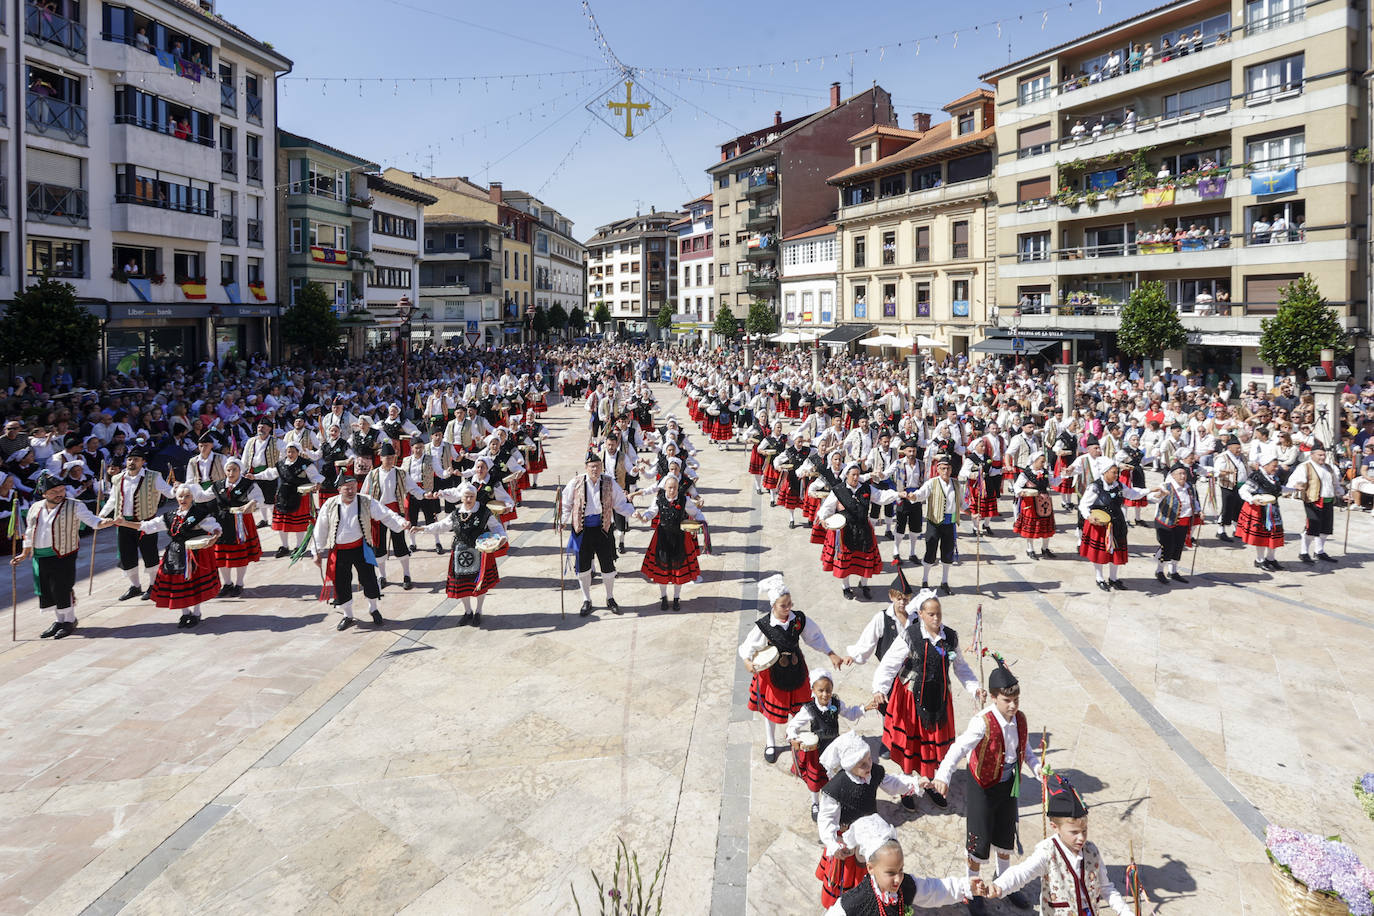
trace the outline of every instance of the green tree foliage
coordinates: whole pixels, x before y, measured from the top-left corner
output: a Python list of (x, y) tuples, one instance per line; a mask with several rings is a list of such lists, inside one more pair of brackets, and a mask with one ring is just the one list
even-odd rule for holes
[(662, 330), (666, 331), (672, 326), (673, 312), (670, 304), (664, 303), (659, 310), (656, 320), (657, 327)]
[(532, 316), (532, 327), (537, 339), (542, 339), (547, 333), (551, 326), (550, 317), (541, 304), (534, 309)]
[(602, 332), (606, 331), (608, 326), (613, 322), (611, 313), (605, 301), (597, 302), (592, 318), (592, 320)]
[(750, 334), (757, 336), (764, 336), (776, 333), (778, 326), (777, 316), (768, 302), (757, 297), (751, 304), (746, 320), (746, 328)]
[(1186, 344), (1187, 336), (1175, 308), (1168, 299), (1163, 282), (1147, 280), (1132, 292), (1128, 302), (1123, 308), (1117, 338), (1118, 347), (1124, 355), (1154, 359), (1160, 357), (1165, 350), (1180, 349)]
[(339, 319), (334, 310), (332, 298), (319, 283), (311, 282), (306, 284), (297, 292), (295, 303), (283, 312), (281, 329), (284, 341), (291, 345), (305, 350), (312, 361), (337, 346), (341, 332)]
[(1320, 350), (1331, 347), (1338, 358), (1349, 354), (1353, 349), (1346, 333), (1334, 312), (1321, 296), (1317, 285), (1309, 274), (1281, 288), (1281, 298), (1275, 316), (1262, 320), (1259, 356), (1265, 363), (1274, 368), (1288, 367), (1299, 371), (1320, 364)]
[(727, 304), (720, 305), (713, 327), (714, 332), (728, 339), (733, 339), (739, 333), (735, 317)]
[(582, 309), (575, 307), (568, 317), (568, 326), (580, 334), (585, 330), (587, 322), (586, 317)]
[(570, 326), (570, 316), (560, 303), (555, 302), (548, 310), (548, 320), (550, 328), (561, 333), (564, 330)]
[(45, 277), (17, 295), (0, 322), (0, 359), (10, 364), (43, 365), (43, 379), (47, 381), (54, 363), (60, 360), (69, 365), (80, 366), (94, 358), (99, 348), (100, 320), (78, 303), (74, 285)]

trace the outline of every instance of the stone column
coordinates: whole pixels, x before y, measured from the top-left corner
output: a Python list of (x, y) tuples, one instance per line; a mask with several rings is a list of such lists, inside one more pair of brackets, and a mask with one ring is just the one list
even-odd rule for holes
[(745, 366), (746, 370), (752, 370), (754, 365), (754, 356), (753, 345), (751, 337), (746, 336), (744, 347)]
[(1307, 384), (1314, 396), (1315, 417), (1314, 432), (1325, 445), (1332, 447), (1339, 439), (1341, 389), (1344, 383), (1333, 381), (1309, 381)]
[(1070, 415), (1076, 400), (1076, 380), (1077, 364), (1061, 363), (1053, 366), (1058, 394), (1058, 402), (1063, 408), (1066, 423)]
[(811, 367), (813, 379), (813, 383), (819, 384), (821, 373), (821, 347), (818, 343), (814, 343), (811, 349)]
[(908, 389), (909, 395), (913, 400), (917, 400), (917, 388), (920, 378), (920, 357), (913, 347), (913, 352), (906, 357), (908, 373)]

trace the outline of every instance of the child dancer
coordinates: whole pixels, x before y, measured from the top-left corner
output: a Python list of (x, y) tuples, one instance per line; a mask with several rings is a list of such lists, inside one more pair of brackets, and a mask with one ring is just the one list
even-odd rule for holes
[[(820, 763), (820, 758), (839, 735), (839, 718), (858, 721), (864, 711), (860, 706), (847, 704), (834, 695), (834, 680), (827, 669), (817, 669), (810, 676), (813, 698), (801, 706), (788, 723), (786, 734), (793, 751), (792, 772), (805, 782), (811, 795), (811, 816), (813, 821), (817, 820), (819, 805), (819, 792), (829, 779), (828, 775)], [(813, 736), (816, 740), (816, 746), (808, 749), (802, 745), (803, 733)]]

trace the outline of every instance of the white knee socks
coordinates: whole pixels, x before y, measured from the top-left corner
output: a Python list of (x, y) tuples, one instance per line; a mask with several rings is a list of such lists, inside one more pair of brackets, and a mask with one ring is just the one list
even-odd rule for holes
[(577, 577), (584, 601), (592, 601), (591, 590), (592, 571), (589, 568), (587, 571), (577, 574)]
[(608, 601), (614, 600), (614, 585), (616, 573), (603, 571), (602, 574), (602, 579), (606, 597)]
[(1119, 566), (1115, 564), (1108, 564), (1108, 576), (1111, 581), (1115, 581), (1119, 579)]
[(1104, 565), (1099, 563), (1093, 563), (1096, 579), (1099, 582), (1105, 581), (1104, 572)]
[(765, 740), (765, 748), (770, 748), (778, 746), (776, 735), (776, 730), (777, 724), (764, 717)]
[(243, 586), (247, 570), (247, 566), (235, 568), (235, 585), (239, 587)]

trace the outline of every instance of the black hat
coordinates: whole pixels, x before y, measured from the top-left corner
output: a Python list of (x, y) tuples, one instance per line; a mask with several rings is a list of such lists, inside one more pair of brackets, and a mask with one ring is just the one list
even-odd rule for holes
[(1319, 450), (1326, 451), (1326, 447), (1324, 443), (1319, 440), (1314, 439), (1310, 446), (1310, 451), (1314, 452)]
[(919, 439), (915, 436), (910, 436), (902, 439), (900, 448), (904, 449), (909, 448), (919, 448), (920, 446)]
[(377, 450), (377, 454), (379, 457), (394, 456), (396, 455), (396, 451), (392, 443), (388, 440), (385, 440)]
[(273, 419), (270, 412), (264, 412), (257, 420), (257, 426), (268, 426), (270, 429), (273, 425)]
[(445, 432), (445, 424), (442, 422), (436, 422), (430, 425), (430, 435), (438, 434), (441, 435)]
[(68, 448), (77, 447), (82, 445), (82, 440), (79, 434), (74, 432), (68, 432), (63, 438), (63, 448)]
[(200, 435), (197, 440), (197, 444), (210, 444), (214, 445), (217, 441), (215, 436), (211, 433), (207, 431)]
[(1004, 690), (1015, 686), (1019, 683), (1001, 656), (993, 652), (992, 656), (998, 665), (988, 678), (988, 691), (995, 691)]
[(1242, 445), (1241, 441), (1237, 435), (1233, 433), (1228, 436), (1224, 441), (1224, 445), (1228, 447), (1232, 445)]
[(1084, 439), (1084, 446), (1086, 447), (1096, 445), (1100, 445), (1100, 441), (1095, 435), (1089, 434)]
[(1176, 462), (1169, 468), (1168, 473), (1172, 474), (1175, 471), (1180, 469), (1189, 470), (1188, 466), (1180, 462)]
[(603, 462), (603, 458), (600, 453), (594, 450), (589, 450), (586, 455), (583, 463)]
[(1047, 806), (1048, 816), (1052, 818), (1071, 818), (1076, 819), (1086, 817), (1088, 812), (1076, 790), (1066, 777), (1058, 773), (1050, 773), (1045, 778), (1045, 787), (1048, 799)]
[(65, 486), (64, 482), (57, 478), (47, 471), (43, 471), (39, 476), (36, 483), (35, 488), (37, 492), (44, 493), (48, 490), (57, 487)]
[(146, 445), (140, 444), (136, 444), (128, 449), (127, 456), (136, 458), (147, 459), (150, 453)]
[(899, 566), (895, 577), (892, 583), (889, 587), (889, 591), (895, 591), (908, 598), (912, 596), (914, 592), (905, 575), (903, 568)]

